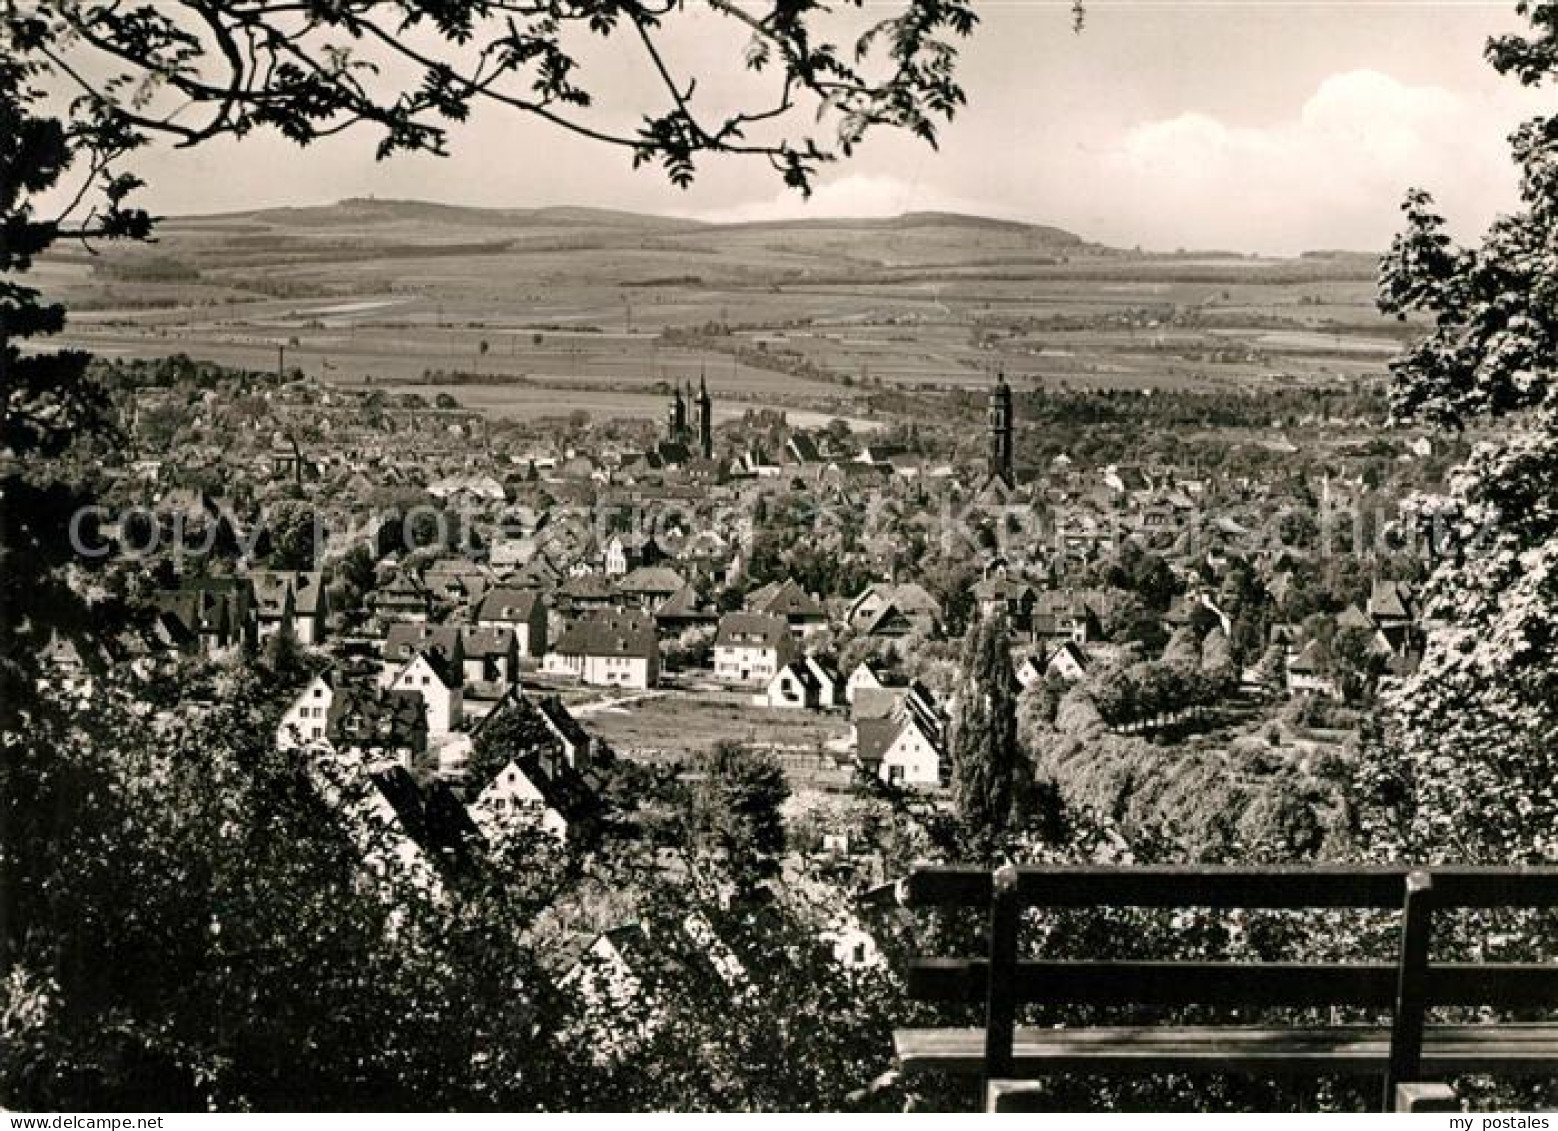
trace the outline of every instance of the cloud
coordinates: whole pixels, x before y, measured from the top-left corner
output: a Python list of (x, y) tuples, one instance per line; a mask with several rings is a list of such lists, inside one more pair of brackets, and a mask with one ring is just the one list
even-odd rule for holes
[(1101, 242), (1154, 249), (1201, 248), (1288, 254), (1323, 248), (1382, 250), (1400, 225), (1399, 205), (1407, 189), (1418, 185), (1434, 192), (1457, 234), (1468, 239), (1517, 202), (1515, 173), (1505, 139), (1517, 123), (1543, 109), (1537, 94), (1508, 86), (1487, 94), (1403, 82), (1379, 70), (1362, 69), (1327, 76), (1287, 116), (1262, 124), (1240, 124), (1216, 114), (1192, 111), (1106, 129), (1088, 118), (1014, 127), (1010, 120), (966, 137), (938, 157), (882, 162), (878, 169), (852, 172), (820, 184), (809, 202), (792, 192), (687, 210), (684, 214), (718, 223), (833, 216), (887, 216), (915, 210), (959, 211), (1059, 225)]
[[(1326, 77), (1292, 119), (1257, 127), (1231, 125), (1206, 114), (1190, 113), (1134, 125), (1105, 150), (1096, 174), (1119, 218), (1118, 232), (1139, 231), (1138, 241), (1152, 246), (1227, 247), (1285, 252), (1321, 247), (1382, 248), (1399, 223), (1397, 207), (1406, 188), (1420, 185), (1433, 191), (1462, 235), (1472, 235), (1515, 200), (1516, 177), (1504, 139), (1517, 122), (1538, 109), (1536, 101), (1519, 91), (1488, 97), (1407, 84), (1374, 70), (1357, 70)], [(1088, 204), (1095, 213), (1101, 203), (1094, 195)]]

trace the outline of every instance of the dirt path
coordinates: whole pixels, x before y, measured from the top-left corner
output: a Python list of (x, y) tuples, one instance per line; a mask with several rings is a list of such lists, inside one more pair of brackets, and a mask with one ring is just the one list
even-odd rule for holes
[(623, 707), (643, 701), (661, 697), (670, 693), (665, 690), (651, 690), (614, 699), (605, 698), (575, 705), (568, 710), (576, 717), (583, 717), (617, 707)]

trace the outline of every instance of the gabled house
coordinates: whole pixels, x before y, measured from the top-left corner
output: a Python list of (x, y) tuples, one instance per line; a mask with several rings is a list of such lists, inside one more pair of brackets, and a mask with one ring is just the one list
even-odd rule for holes
[(425, 699), (414, 692), (363, 686), (343, 686), (336, 688), (327, 712), (324, 740), (335, 754), (353, 756), (369, 767), (390, 762), (409, 768), (427, 749), (428, 733)]
[(655, 608), (654, 615), (658, 627), (662, 633), (675, 634), (688, 629), (711, 625), (717, 621), (718, 615), (704, 604), (696, 589), (689, 585), (685, 585)]
[(431, 738), (442, 738), (458, 728), (463, 720), (463, 658), (456, 635), (456, 646), (453, 656), (433, 644), (418, 647), (409, 659), (398, 667), (387, 667), (381, 678), (381, 684), (386, 690), (412, 693), (421, 697), (425, 705), (427, 734)]
[(1089, 657), (1075, 641), (1068, 639), (1048, 650), (1044, 660), (1044, 673), (1046, 677), (1057, 677), (1071, 683), (1079, 681), (1084, 678), (1090, 665)]
[(584, 776), (556, 753), (545, 749), (526, 753), (509, 760), (480, 792), (470, 806), (472, 820), (491, 839), (496, 839), (506, 829), (534, 825), (561, 841), (578, 838), (599, 813), (601, 803)]
[(818, 685), (818, 694), (819, 706), (826, 709), (844, 706), (844, 681), (832, 661), (815, 655), (806, 656), (804, 661)]
[(807, 709), (829, 709), (841, 705), (843, 683), (838, 673), (830, 663), (817, 657), (807, 656), (794, 659), (784, 665), (755, 699), (757, 705), (778, 708)]
[(653, 619), (639, 612), (594, 612), (582, 617), (565, 631), (545, 659), (543, 668), (547, 673), (569, 676), (591, 685), (640, 689), (652, 688), (658, 683), (659, 665), (658, 637)]
[(1031, 621), (1032, 631), (1036, 639), (1055, 642), (1067, 641), (1084, 646), (1102, 636), (1100, 623), (1096, 614), (1081, 596), (1073, 593), (1051, 591), (1036, 595)]
[(276, 747), (281, 750), (327, 744), (327, 729), (335, 696), (336, 674), (327, 669), (313, 678), (295, 697), (284, 713), (276, 733)]
[(665, 1022), (664, 1004), (657, 1000), (664, 962), (641, 925), (631, 922), (600, 933), (590, 941), (574, 964), (558, 979), (558, 988), (576, 1000), (592, 1038), (588, 1043), (598, 1064), (608, 1064), (657, 1032)]
[(474, 608), (493, 583), (490, 575), (474, 563), (457, 558), (435, 561), (423, 571), (421, 581), (432, 601), (443, 607), (462, 609)]
[(419, 579), (406, 571), (401, 571), (387, 584), (376, 590), (372, 596), (372, 605), (375, 615), (386, 620), (411, 621), (426, 621), (430, 613), (432, 600), (430, 595)]
[(745, 990), (748, 980), (744, 965), (703, 914), (695, 911), (676, 921), (657, 923), (653, 934), (640, 923), (624, 924), (593, 936), (576, 961), (559, 979), (558, 987), (576, 998), (593, 1032), (597, 1063), (607, 1063), (657, 1032), (669, 1017), (662, 995), (673, 986), (713, 1000), (727, 1000)]
[(778, 617), (747, 612), (728, 614), (721, 618), (714, 645), (714, 678), (722, 683), (767, 685), (792, 658), (796, 651), (794, 639), (786, 622)]
[(503, 734), (507, 746), (502, 753), (514, 759), (542, 753), (562, 759), (567, 765), (581, 773), (589, 772), (595, 760), (596, 742), (567, 709), (557, 696), (527, 693), (516, 687), (485, 717), (470, 730), (472, 741), (481, 741), (484, 735)]
[(1372, 584), (1366, 612), (1382, 628), (1413, 624), (1417, 618), (1417, 603), (1410, 587), (1406, 583), (1394, 581), (1376, 581)]
[(856, 458), (858, 463), (875, 466), (891, 465), (893, 458), (904, 454), (904, 448), (895, 445), (869, 444), (862, 447)]
[(879, 671), (867, 661), (862, 661), (850, 674), (844, 688), (844, 700), (853, 705), (860, 690), (884, 690), (887, 686)]
[(1029, 655), (1016, 665), (1014, 672), (1015, 678), (1022, 689), (1027, 690), (1044, 682), (1045, 676), (1045, 668), (1043, 650)]
[(1085, 676), (1090, 664), (1089, 656), (1074, 640), (1066, 639), (1057, 644), (1047, 646), (1028, 656), (1016, 667), (1016, 679), (1025, 690), (1052, 678), (1057, 678), (1069, 683), (1077, 682)]
[(792, 633), (803, 637), (829, 627), (826, 614), (817, 598), (807, 593), (791, 578), (780, 582), (770, 583), (748, 594), (745, 604), (747, 612), (763, 616), (775, 617), (784, 621)]
[(636, 605), (647, 612), (655, 612), (668, 600), (687, 587), (685, 579), (675, 569), (664, 566), (645, 566), (630, 571), (617, 582), (616, 590), (626, 604)]
[(439, 651), (449, 663), (462, 671), (464, 662), (461, 625), (455, 624), (431, 624), (416, 622), (405, 622), (388, 625), (381, 649), (384, 670), (395, 670), (407, 662), (420, 650), (429, 648)]
[(328, 598), (321, 572), (255, 571), (250, 575), (255, 597), (258, 638), (264, 640), (280, 632), (290, 632), (299, 643), (310, 646), (320, 643), (325, 639)]
[(1334, 666), (1330, 652), (1322, 640), (1316, 639), (1310, 641), (1297, 656), (1289, 660), (1286, 665), (1287, 685), (1290, 694), (1318, 694), (1337, 699), (1341, 698), (1340, 688), (1333, 674)]
[(1406, 583), (1390, 581), (1378, 581), (1373, 584), (1367, 606), (1367, 611), (1393, 654), (1400, 656), (1420, 650), (1418, 626), (1419, 606), (1411, 589)]
[(786, 457), (795, 464), (804, 465), (816, 464), (822, 462), (822, 457), (813, 438), (805, 432), (791, 432), (787, 441), (785, 451)]
[(785, 665), (770, 679), (763, 692), (755, 698), (759, 705), (775, 708), (802, 709), (817, 709), (821, 704), (821, 687), (815, 675), (805, 660), (794, 660)]
[(571, 618), (595, 612), (610, 610), (615, 607), (617, 597), (615, 588), (609, 577), (593, 572), (586, 572), (568, 578), (557, 591), (558, 610)]
[(916, 711), (900, 711), (882, 718), (860, 719), (855, 724), (855, 759), (864, 771), (890, 784), (911, 787), (934, 787), (940, 785), (946, 755), (939, 732), (927, 726)]
[(188, 642), (190, 649), (209, 654), (240, 646), (254, 644), (257, 639), (257, 624), (252, 585), (248, 578), (210, 578), (187, 579), (178, 589), (158, 591), (151, 600), (155, 608), (176, 623), (178, 638)]
[(477, 626), (462, 626), (459, 630), (466, 697), (490, 704), (500, 699), (519, 679), (519, 656), (514, 633), (508, 627), (488, 628)]
[[(506, 578), (508, 588), (531, 589), (546, 592), (553, 590), (563, 583), (567, 575), (564, 569), (548, 553), (538, 552), (527, 560), (519, 569)], [(544, 649), (537, 649), (531, 654), (538, 655), (543, 654)]]
[(482, 836), (457, 798), (443, 783), (433, 782), (424, 787), (418, 784), (404, 765), (382, 765), (368, 771), (366, 795), (349, 806), (346, 815), (372, 869), (381, 872), (396, 864), (438, 893), (444, 880), (468, 870), (483, 846)]
[(776, 478), (784, 472), (781, 465), (761, 450), (753, 448), (744, 452), (736, 459), (732, 468), (733, 474), (762, 478)]
[(67, 634), (56, 629), (40, 653), (40, 689), (82, 700), (90, 698), (97, 679), (106, 674), (113, 663), (113, 657), (103, 643), (88, 636)]
[(538, 590), (504, 586), (488, 590), (476, 607), (474, 619), (478, 627), (489, 630), (504, 629), (511, 632), (518, 657), (538, 657), (546, 653), (548, 616), (541, 594)]
[(942, 614), (940, 603), (916, 582), (899, 585), (879, 583), (869, 586), (852, 600), (845, 613), (846, 623), (858, 632), (872, 636), (892, 637), (915, 633), (928, 637), (936, 635), (940, 629)]
[(1025, 632), (1031, 629), (1037, 597), (1033, 587), (1025, 581), (1001, 573), (986, 578), (975, 585), (974, 594), (982, 618), (1004, 617), (1013, 630)]

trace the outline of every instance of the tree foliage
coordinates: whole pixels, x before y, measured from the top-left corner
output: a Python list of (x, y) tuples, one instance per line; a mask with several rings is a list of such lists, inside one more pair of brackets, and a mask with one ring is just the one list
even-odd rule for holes
[(984, 857), (991, 855), (1014, 824), (1014, 804), (1023, 791), (1022, 772), (1026, 765), (1017, 736), (1018, 688), (1011, 662), (1009, 630), (1003, 617), (989, 617), (971, 626), (965, 638), (951, 739), (951, 796), (970, 850)]
[(688, 813), (690, 840), (705, 852), (723, 861), (734, 883), (746, 889), (777, 873), (779, 857), (785, 849), (786, 835), (781, 808), (791, 793), (782, 766), (771, 756), (729, 741), (721, 741), (694, 763)]
[[(812, 0), (744, 4), (715, 0), (695, 11), (673, 0), (570, 0), (566, 3), (471, 0), (434, 4), (403, 0), (294, 4), (265, 0), (190, 0), (128, 9), (117, 3), (84, 0), (8, 17), (4, 30), (7, 52), (36, 62), (81, 96), (72, 111), (112, 132), (116, 156), (160, 136), (186, 147), (267, 127), (303, 145), (359, 125), (376, 133), (379, 158), (402, 152), (446, 153), (451, 129), (484, 104), (529, 116), (624, 152), (635, 165), (658, 164), (676, 185), (691, 184), (701, 156), (725, 153), (768, 161), (790, 186), (806, 191), (820, 166), (849, 155), (875, 127), (897, 128), (934, 143), (938, 128), (965, 100), (955, 76), (958, 43), (978, 22), (970, 0), (904, 0), (862, 21), (846, 18), (854, 5)], [(699, 76), (681, 71), (669, 42), (687, 33), (699, 15), (697, 35), (728, 38), (749, 81), (742, 106), (713, 108), (699, 92)], [(638, 68), (654, 85), (657, 105), (636, 108), (637, 127), (618, 128), (599, 96), (627, 68)]]
[[(1404, 204), (1406, 223), (1381, 268), (1380, 303), (1386, 311), (1429, 315), (1433, 329), (1393, 364), (1393, 406), (1397, 415), (1452, 427), (1501, 421), (1506, 439), (1480, 443), (1452, 479), (1456, 546), (1426, 585), (1424, 613), (1433, 628), (1421, 666), (1388, 700), (1394, 725), (1389, 741), (1377, 747), (1376, 773), (1400, 786), (1395, 802), (1397, 842), (1434, 855), (1501, 861), (1557, 855), (1558, 804), (1551, 786), (1558, 763), (1551, 737), (1558, 729), (1558, 390), (1554, 380), (1558, 313), (1558, 115), (1526, 121), (1510, 139), (1520, 174), (1521, 207), (1496, 220), (1476, 246), (1455, 247), (1428, 193), (1414, 190)], [(1547, 85), (1558, 71), (1558, 4), (1517, 4), (1531, 31), (1492, 39), (1486, 53), (1495, 68), (1529, 86)], [(1445, 500), (1422, 500), (1443, 511)]]

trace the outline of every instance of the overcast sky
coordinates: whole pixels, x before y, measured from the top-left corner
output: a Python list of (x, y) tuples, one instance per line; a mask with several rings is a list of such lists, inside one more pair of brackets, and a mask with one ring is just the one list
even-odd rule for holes
[[(1324, 246), (1379, 250), (1396, 229), (1402, 191), (1418, 184), (1436, 193), (1459, 233), (1470, 236), (1514, 201), (1514, 177), (1504, 138), (1521, 119), (1551, 105), (1552, 94), (1529, 92), (1496, 75), (1481, 58), (1488, 34), (1517, 27), (1512, 1), (1316, 0), (1091, 1), (1085, 32), (1073, 36), (1065, 0), (980, 0), (981, 25), (965, 48), (962, 76), (970, 104), (944, 132), (940, 152), (908, 139), (878, 135), (852, 160), (825, 173), (810, 204), (783, 190), (767, 167), (728, 159), (705, 164), (693, 191), (675, 190), (654, 170), (631, 171), (625, 155), (498, 109), (482, 110), (452, 134), (453, 157), (373, 161), (370, 135), (348, 135), (302, 150), (268, 135), (144, 157), (148, 204), (163, 214), (220, 211), (372, 195), (493, 206), (580, 204), (726, 220), (803, 215), (887, 215), (909, 210), (950, 209), (1054, 224), (1109, 244), (1157, 249), (1211, 248), (1288, 253)], [(699, 92), (721, 96), (721, 75), (736, 64), (729, 41), (703, 29), (699, 16), (673, 44), (676, 60), (705, 76)], [(650, 86), (625, 68), (609, 90), (629, 104)]]

